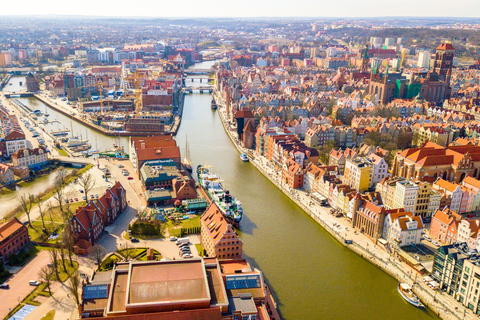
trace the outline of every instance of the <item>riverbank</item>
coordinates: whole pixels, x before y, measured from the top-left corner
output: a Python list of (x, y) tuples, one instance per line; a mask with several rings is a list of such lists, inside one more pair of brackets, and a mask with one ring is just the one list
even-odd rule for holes
[[(390, 255), (379, 247), (374, 245), (367, 237), (352, 230), (350, 223), (343, 218), (336, 218), (329, 214), (329, 208), (321, 207), (315, 204), (311, 205), (311, 199), (301, 190), (290, 190), (289, 187), (281, 183), (278, 173), (271, 167), (269, 162), (263, 157), (256, 155), (251, 161), (252, 165), (258, 170), (289, 198), (295, 203), (314, 220), (324, 228), (334, 238), (341, 244), (371, 262), (379, 268), (398, 280), (412, 284), (415, 279), (415, 271)], [(463, 311), (465, 308), (459, 303), (455, 301), (449, 296), (441, 291), (436, 293), (420, 281), (414, 287), (415, 291), (425, 304), (438, 315), (445, 319), (464, 319)], [(249, 151), (241, 146), (239, 141), (235, 136), (236, 132), (231, 128), (226, 119), (225, 108), (221, 97), (215, 97), (219, 107), (218, 112), (224, 129), (230, 139), (233, 143), (238, 152), (243, 153)], [(466, 314), (465, 319), (476, 319), (476, 316), (470, 312)], [(347, 239), (352, 241), (352, 245), (344, 243)]]
[[(34, 97), (38, 99), (53, 109), (88, 127), (93, 130), (105, 135), (110, 136), (116, 137), (120, 136), (124, 137), (135, 136), (156, 135), (160, 134), (157, 132), (134, 132), (118, 131), (114, 131), (108, 130), (104, 128), (89, 121), (85, 117), (81, 117), (78, 115), (78, 111), (69, 110), (68, 108), (64, 107), (40, 94), (34, 94)], [(178, 121), (178, 126), (179, 126), (180, 121)], [(178, 128), (174, 131), (178, 130)]]

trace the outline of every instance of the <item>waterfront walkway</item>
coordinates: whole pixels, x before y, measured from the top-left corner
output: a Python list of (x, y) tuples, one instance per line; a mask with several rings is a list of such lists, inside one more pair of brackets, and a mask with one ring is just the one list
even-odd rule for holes
[[(345, 218), (337, 218), (329, 213), (331, 208), (320, 206), (307, 195), (305, 190), (297, 189), (292, 190), (290, 187), (281, 181), (281, 177), (278, 171), (265, 157), (256, 154), (250, 161), (258, 170), (289, 197), (293, 201), (342, 244), (366, 259), (370, 261), (386, 272), (400, 281), (413, 284), (416, 276), (416, 271), (398, 259), (392, 256), (380, 247), (375, 245), (369, 238), (353, 229), (350, 222)], [(451, 297), (442, 291), (435, 291), (430, 288), (421, 281), (422, 275), (418, 274), (418, 277), (414, 289), (417, 294), (425, 304), (443, 319), (479, 319), (473, 313)], [(218, 112), (224, 126), (226, 132), (240, 153), (248, 153), (249, 150), (242, 147), (240, 142), (236, 137), (236, 130), (229, 124), (222, 97), (215, 96), (219, 107)], [(345, 244), (345, 240), (352, 240), (353, 244)]]

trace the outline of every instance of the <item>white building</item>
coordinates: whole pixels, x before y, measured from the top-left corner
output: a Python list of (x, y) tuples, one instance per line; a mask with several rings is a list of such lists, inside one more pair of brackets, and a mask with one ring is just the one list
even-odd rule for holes
[(394, 201), (394, 208), (404, 208), (404, 212), (415, 212), (415, 206), (419, 189), (418, 185), (408, 180), (403, 181), (397, 181), (395, 194)]
[(430, 64), (431, 55), (430, 51), (420, 51), (418, 55), (418, 58), (417, 67), (422, 68), (429, 68)]
[(6, 145), (7, 155), (12, 155), (19, 150), (28, 148), (27, 147), (27, 140), (25, 139), (17, 139), (13, 140), (7, 140), (5, 141)]
[(388, 47), (389, 46), (395, 46), (396, 42), (396, 39), (394, 38), (385, 38), (385, 40), (384, 45)]
[(383, 179), (387, 177), (390, 177), (390, 173), (388, 171), (388, 166), (386, 162), (383, 157), (381, 157), (373, 153), (372, 153), (367, 157), (369, 161), (370, 159), (370, 167), (371, 165), (370, 174), (370, 188), (375, 187), (375, 185)]
[(406, 215), (399, 217), (392, 221), (392, 223), (389, 234), (390, 236), (388, 240), (391, 243), (396, 243), (400, 247), (408, 245), (417, 244), (421, 242), (423, 231), (423, 222), (421, 216), (413, 216), (409, 213), (411, 215)]
[(479, 227), (480, 221), (476, 220), (462, 219), (459, 223), (458, 227), (457, 236), (457, 242), (459, 243), (468, 242), (469, 239), (472, 235), (477, 233)]
[(47, 153), (46, 149), (43, 147), (39, 147), (34, 149), (23, 149), (19, 150), (12, 155), (12, 162), (15, 167), (20, 166), (26, 166), (30, 168), (36, 166), (40, 166), (45, 164), (48, 162)]

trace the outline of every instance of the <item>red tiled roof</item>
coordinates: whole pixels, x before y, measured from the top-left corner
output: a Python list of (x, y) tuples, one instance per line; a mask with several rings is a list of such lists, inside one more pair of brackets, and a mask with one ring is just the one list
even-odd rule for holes
[(451, 43), (443, 43), (435, 49), (439, 50), (455, 50), (455, 49)]

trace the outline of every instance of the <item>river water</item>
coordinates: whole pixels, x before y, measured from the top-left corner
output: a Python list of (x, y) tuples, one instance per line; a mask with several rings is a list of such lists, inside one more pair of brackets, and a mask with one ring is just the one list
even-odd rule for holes
[[(187, 136), (194, 167), (207, 162), (220, 174), (226, 186), (243, 204), (245, 213), (240, 225), (245, 255), (254, 265), (261, 269), (271, 287), (283, 318), (291, 320), (296, 319), (437, 319), (430, 311), (419, 310), (405, 302), (396, 291), (397, 281), (367, 261), (352, 252), (340, 244), (250, 164), (240, 161), (238, 153), (225, 133), (218, 115), (210, 109), (211, 96), (207, 94), (186, 95), (182, 123), (176, 138), (183, 154), (185, 150), (185, 140)], [(90, 139), (97, 138), (98, 145), (110, 148), (113, 143), (113, 138), (104, 136), (77, 123), (74, 128), (81, 132), (86, 130)], [(68, 117), (62, 118), (59, 113), (49, 108), (50, 118), (58, 117), (68, 127), (70, 121)], [(38, 109), (45, 110), (43, 104), (36, 99), (19, 99), (26, 104), (35, 104)], [(203, 64), (197, 68), (204, 68), (209, 64)]]

